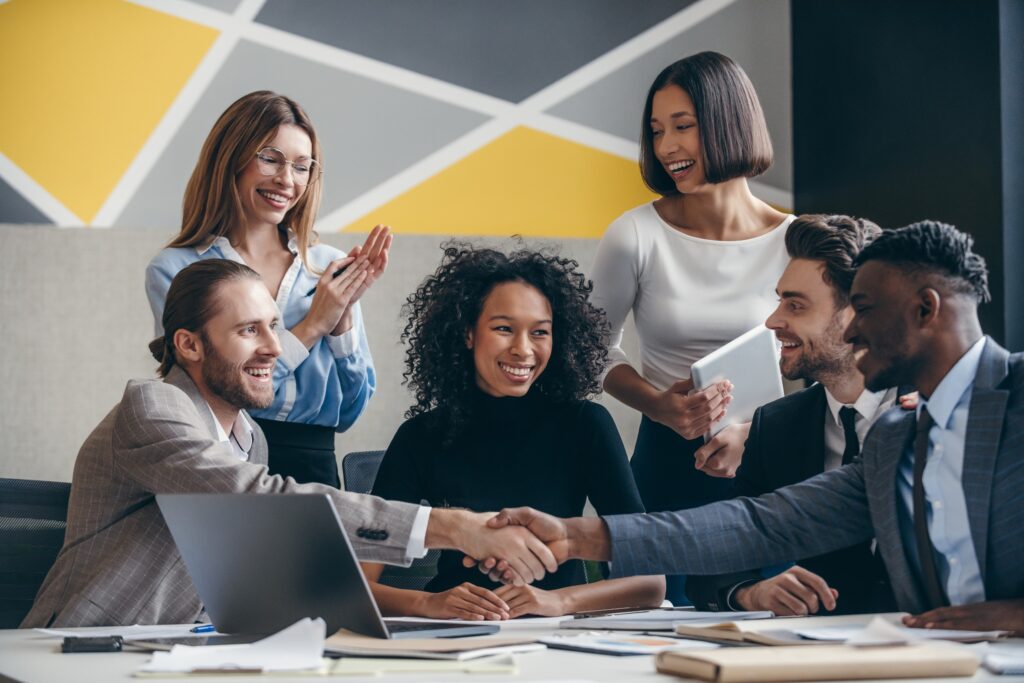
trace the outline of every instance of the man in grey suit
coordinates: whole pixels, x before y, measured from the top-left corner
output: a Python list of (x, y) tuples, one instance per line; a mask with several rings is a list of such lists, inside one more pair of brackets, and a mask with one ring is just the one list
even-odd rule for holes
[(684, 511), (562, 520), (525, 508), (503, 511), (490, 524), (523, 524), (547, 541), (557, 557), (611, 560), (613, 575), (667, 573), (710, 574), (735, 571), (821, 554), (876, 537), (899, 608), (917, 616), (906, 617), (908, 625), (940, 628), (1001, 629), (1024, 633), (1024, 356), (1010, 353), (982, 334), (976, 306), (989, 298), (984, 260), (971, 251), (972, 239), (949, 225), (927, 221), (884, 233), (861, 252), (850, 296), (855, 314), (844, 335), (860, 355), (857, 366), (871, 390), (910, 384), (921, 393), (917, 412), (892, 408), (876, 421), (864, 443), (862, 460), (757, 498), (742, 498)]
[(207, 259), (184, 268), (171, 284), (163, 317), (164, 336), (149, 344), (164, 380), (130, 381), (121, 400), (84, 442), (75, 464), (64, 544), (22, 627), (187, 623), (200, 618), (201, 603), (153, 497), (159, 493), (299, 493), (330, 495), (360, 559), (404, 565), (430, 548), (460, 549), (470, 556), (507, 555), (519, 576), (528, 581), (558, 567), (547, 547), (523, 528), (518, 535), (499, 536), (485, 526), (490, 514), (434, 509), (345, 492), (321, 484), (303, 484), (267, 473), (267, 444), (259, 427), (245, 412), (246, 408), (266, 407), (273, 399), (272, 373), (281, 350), (275, 329), (279, 322), (277, 307), (255, 271), (232, 261)]

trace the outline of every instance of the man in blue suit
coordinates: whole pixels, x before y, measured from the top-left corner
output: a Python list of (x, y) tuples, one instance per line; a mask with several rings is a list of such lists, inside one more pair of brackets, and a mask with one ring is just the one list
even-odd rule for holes
[[(758, 496), (837, 468), (859, 458), (862, 443), (874, 422), (897, 401), (896, 387), (875, 391), (866, 389), (851, 345), (844, 342), (843, 333), (853, 316), (849, 293), (855, 273), (854, 259), (882, 230), (872, 222), (840, 215), (807, 215), (798, 217), (787, 230), (786, 247), (791, 260), (778, 283), (779, 306), (765, 322), (782, 344), (780, 371), (789, 380), (805, 379), (814, 385), (761, 407), (755, 412), (734, 482), (736, 496)], [(759, 569), (711, 576), (688, 576), (686, 594), (699, 610), (770, 610), (779, 615), (805, 615), (824, 609), (838, 614), (891, 611), (893, 602), (881, 562), (873, 552), (871, 540), (803, 560), (786, 571), (765, 579)]]
[(685, 511), (562, 520), (525, 508), (504, 511), (489, 522), (495, 526), (511, 523), (523, 524), (548, 543), (557, 558), (610, 559), (613, 576), (662, 573), (715, 574), (768, 565), (828, 552), (876, 537), (899, 609), (912, 613), (905, 623), (917, 627), (1024, 630), (1024, 354), (1011, 354), (982, 333), (976, 306), (989, 299), (985, 261), (971, 250), (973, 240), (949, 225), (926, 221), (884, 233), (861, 252), (850, 296), (855, 315), (844, 335), (860, 356), (857, 364), (869, 389), (912, 384), (921, 394), (917, 411), (890, 410), (875, 423), (865, 442), (861, 460), (758, 498), (739, 498)]

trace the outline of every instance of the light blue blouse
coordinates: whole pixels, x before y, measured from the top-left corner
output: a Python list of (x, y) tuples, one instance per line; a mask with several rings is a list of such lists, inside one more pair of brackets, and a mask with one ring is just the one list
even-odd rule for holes
[[(289, 330), (306, 317), (313, 297), (304, 296), (317, 283), (319, 276), (307, 269), (299, 257), (296, 239), (291, 235), (287, 246), (293, 255), (293, 261), (282, 281), (276, 301), (283, 325), (278, 331), (282, 352), (276, 363), (273, 379), (275, 394), (274, 401), (268, 408), (249, 412), (257, 418), (326, 426), (340, 432), (349, 428), (361, 414), (376, 388), (376, 378), (359, 304), (355, 306), (353, 328), (342, 335), (322, 337), (309, 351)], [(199, 260), (220, 258), (245, 263), (225, 237), (217, 237), (206, 247), (165, 248), (154, 257), (146, 269), (146, 292), (155, 320), (155, 334), (160, 337), (164, 333), (161, 322), (166, 297), (172, 278), (184, 267)], [(333, 261), (346, 255), (341, 250), (320, 243), (308, 249), (310, 266), (322, 271)]]

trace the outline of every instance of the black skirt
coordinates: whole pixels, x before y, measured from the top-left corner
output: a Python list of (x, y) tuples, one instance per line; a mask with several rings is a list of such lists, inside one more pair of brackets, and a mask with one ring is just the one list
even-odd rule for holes
[(269, 448), (268, 469), (270, 473), (292, 478), (299, 483), (320, 483), (340, 488), (340, 481), (335, 453), (335, 431), (331, 428), (322, 426), (262, 419), (255, 419), (264, 432)]

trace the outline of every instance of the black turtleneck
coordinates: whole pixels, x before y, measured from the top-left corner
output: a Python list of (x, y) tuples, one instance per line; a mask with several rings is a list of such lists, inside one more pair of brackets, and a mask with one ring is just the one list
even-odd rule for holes
[[(433, 507), (457, 507), (480, 511), (496, 511), (504, 507), (529, 506), (560, 517), (580, 516), (588, 496), (597, 513), (604, 515), (640, 512), (644, 511), (617, 428), (606, 409), (592, 402), (554, 403), (533, 392), (522, 398), (496, 398), (477, 391), (472, 416), (448, 446), (444, 446), (447, 417), (444, 407), (415, 417), (402, 424), (388, 448), (373, 486), (373, 494), (388, 499), (419, 503), (425, 500)], [(468, 581), (491, 589), (498, 586), (477, 570), (462, 567), (460, 552), (444, 551), (438, 565), (438, 574), (425, 589), (437, 593)], [(583, 581), (579, 562), (570, 562), (534, 585), (547, 590), (568, 586)]]

